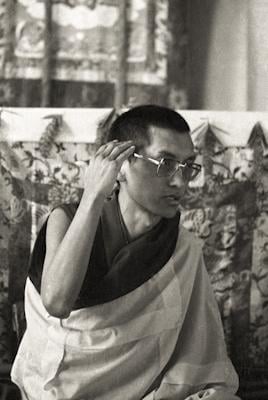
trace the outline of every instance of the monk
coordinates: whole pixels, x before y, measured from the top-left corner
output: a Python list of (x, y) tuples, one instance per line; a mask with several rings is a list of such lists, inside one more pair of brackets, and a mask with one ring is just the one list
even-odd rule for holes
[(85, 185), (80, 204), (62, 204), (52, 210), (38, 235), (32, 255), (25, 290), (25, 307), (27, 327), (12, 368), (12, 380), (18, 385), (25, 400), (165, 400), (237, 400), (238, 377), (227, 354), (221, 320), (204, 262), (201, 241), (180, 224), (180, 203), (188, 184), (200, 174), (201, 166), (195, 162), (195, 154), (188, 124), (182, 116), (173, 110), (155, 105), (141, 105), (124, 112), (112, 124), (105, 144), (99, 147), (92, 157), (85, 173)]

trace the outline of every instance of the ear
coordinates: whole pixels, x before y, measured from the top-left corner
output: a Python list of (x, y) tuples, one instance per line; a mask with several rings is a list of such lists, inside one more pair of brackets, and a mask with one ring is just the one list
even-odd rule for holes
[(117, 180), (120, 182), (124, 182), (126, 179), (125, 174), (121, 171), (123, 170), (120, 170), (117, 176)]
[(122, 182), (126, 181), (126, 176), (127, 164), (127, 160), (125, 160), (122, 165), (120, 170), (117, 176), (117, 180), (120, 182)]

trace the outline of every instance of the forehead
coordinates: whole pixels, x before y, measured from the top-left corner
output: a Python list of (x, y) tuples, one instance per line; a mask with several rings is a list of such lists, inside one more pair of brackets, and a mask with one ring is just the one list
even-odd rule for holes
[(147, 154), (153, 157), (166, 156), (170, 156), (179, 160), (183, 161), (194, 156), (194, 148), (189, 132), (181, 133), (169, 129), (156, 127), (151, 127), (149, 134), (150, 140), (150, 144), (144, 148)]

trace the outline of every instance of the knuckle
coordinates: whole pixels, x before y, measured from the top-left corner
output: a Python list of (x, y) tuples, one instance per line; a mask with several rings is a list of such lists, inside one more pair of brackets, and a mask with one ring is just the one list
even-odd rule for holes
[(100, 146), (97, 150), (97, 152), (101, 152), (102, 151), (106, 148), (107, 144), (104, 144)]
[(100, 154), (96, 154), (95, 157), (96, 162), (97, 161), (103, 158), (102, 154), (98, 153)]

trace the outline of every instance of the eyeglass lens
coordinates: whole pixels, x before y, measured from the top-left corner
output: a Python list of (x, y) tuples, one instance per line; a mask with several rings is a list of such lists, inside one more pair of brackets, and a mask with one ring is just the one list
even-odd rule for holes
[(195, 179), (199, 172), (199, 169), (194, 167), (189, 164), (187, 164), (184, 166), (179, 166), (178, 161), (171, 159), (162, 159), (159, 165), (158, 170), (158, 176), (163, 177), (167, 176), (166, 177), (171, 175), (177, 171), (180, 170), (184, 179), (189, 181)]

